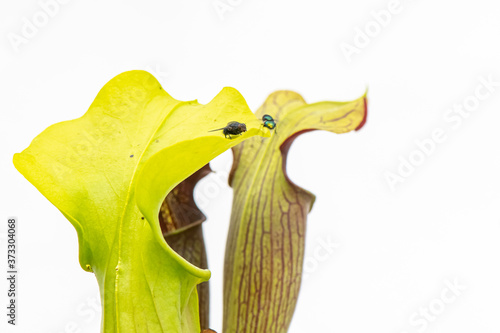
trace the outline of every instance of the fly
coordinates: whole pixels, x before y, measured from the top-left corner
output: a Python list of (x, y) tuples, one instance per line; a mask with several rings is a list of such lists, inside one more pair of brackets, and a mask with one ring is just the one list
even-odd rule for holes
[(240, 123), (236, 121), (232, 121), (227, 124), (227, 126), (222, 128), (216, 129), (209, 131), (210, 132), (221, 130), (222, 130), (223, 134), (224, 134), (225, 138), (229, 137), (229, 139), (232, 139), (231, 135), (241, 135), (242, 133), (247, 131), (246, 125), (244, 123)]
[(276, 122), (273, 118), (273, 117), (267, 114), (266, 114), (262, 116), (263, 126), (271, 130), (275, 129), (276, 127)]

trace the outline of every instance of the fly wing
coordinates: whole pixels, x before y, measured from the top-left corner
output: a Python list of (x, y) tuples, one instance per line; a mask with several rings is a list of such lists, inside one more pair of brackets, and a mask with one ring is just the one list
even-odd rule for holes
[(230, 127), (237, 125), (239, 125), (239, 122), (235, 121), (232, 121), (228, 123), (226, 127), (221, 128), (208, 131), (211, 132), (221, 130), (223, 130)]
[(208, 131), (208, 132), (212, 132), (222, 130), (226, 129), (224, 128), (226, 127), (222, 128), (221, 128)]
[(208, 131), (211, 132), (221, 130), (222, 130), (233, 127), (234, 126), (236, 126), (237, 127), (240, 123), (236, 121), (232, 121), (228, 123), (226, 127), (212, 130)]

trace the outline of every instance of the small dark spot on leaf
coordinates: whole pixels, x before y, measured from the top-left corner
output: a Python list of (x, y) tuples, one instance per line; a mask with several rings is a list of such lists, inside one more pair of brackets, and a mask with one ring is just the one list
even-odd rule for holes
[(141, 217), (142, 220), (144, 220), (144, 217)]
[(134, 157), (134, 155), (130, 155), (130, 158)]
[(158, 140), (154, 141), (157, 143), (160, 141)]

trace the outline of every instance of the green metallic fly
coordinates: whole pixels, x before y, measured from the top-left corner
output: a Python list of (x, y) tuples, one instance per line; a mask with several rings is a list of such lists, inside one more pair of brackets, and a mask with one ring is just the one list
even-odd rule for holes
[(275, 129), (276, 127), (276, 122), (273, 117), (267, 114), (266, 114), (262, 116), (263, 126), (271, 130)]

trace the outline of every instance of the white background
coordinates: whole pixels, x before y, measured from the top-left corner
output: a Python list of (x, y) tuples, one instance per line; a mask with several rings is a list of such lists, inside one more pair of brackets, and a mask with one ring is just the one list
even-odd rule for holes
[[(306, 251), (306, 274), (290, 332), (392, 333), (437, 332), (443, 333), (500, 332), (500, 306), (500, 140), (499, 127), (500, 86), (495, 87), (462, 122), (445, 120), (448, 110), (467, 101), (472, 102), (481, 77), (500, 82), (500, 6), (494, 0), (457, 1), (403, 0), (385, 27), (378, 26), (372, 13), (388, 9), (389, 0), (307, 1), (220, 0), (233, 9), (219, 15), (212, 0), (198, 1), (66, 1), (45, 23), (39, 1), (3, 1), (0, 6), (0, 112), (1, 171), (0, 206), (2, 253), (5, 249), (6, 217), (19, 217), (19, 325), (6, 332), (99, 332), (100, 313), (91, 305), (99, 297), (95, 277), (79, 268), (76, 233), (68, 221), (29, 183), (13, 168), (12, 155), (25, 149), (36, 135), (53, 123), (82, 116), (103, 84), (119, 73), (133, 69), (146, 69), (153, 73), (172, 96), (182, 100), (210, 101), (225, 85), (238, 88), (254, 111), (275, 89), (297, 90), (308, 102), (355, 99), (369, 86), (369, 115), (367, 125), (360, 132), (338, 135), (325, 132), (311, 132), (300, 137), (292, 147), (287, 167), (293, 180), (318, 196), (309, 218)], [(232, 156), (228, 151), (211, 164), (217, 172), (200, 183), (196, 195), (207, 217), (205, 232), (211, 271), (212, 304), (211, 327), (221, 332), (222, 263), (230, 210), (231, 189), (225, 186), (213, 187), (224, 175)], [(386, 179), (387, 172), (397, 173), (402, 159), (422, 157), (415, 142), (429, 139), (437, 128), (443, 130), (446, 140), (435, 147), (408, 176), (391, 188)], [(9, 40), (15, 34), (21, 36), (27, 20), (33, 23), (34, 18), (42, 19), (36, 32), (16, 48)], [(342, 43), (354, 45), (357, 34), (367, 28), (372, 29), (364, 46), (357, 37), (358, 52), (348, 59), (341, 50)], [(409, 323), (421, 308), (432, 306), (436, 314), (426, 327)], [(446, 282), (456, 280), (466, 288), (440, 309), (442, 292), (451, 297)], [(5, 331), (6, 280), (0, 279), (1, 330)], [(5, 254), (1, 254), (1, 269), (5, 272)], [(203, 200), (210, 196), (210, 206)]]

